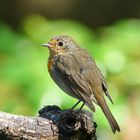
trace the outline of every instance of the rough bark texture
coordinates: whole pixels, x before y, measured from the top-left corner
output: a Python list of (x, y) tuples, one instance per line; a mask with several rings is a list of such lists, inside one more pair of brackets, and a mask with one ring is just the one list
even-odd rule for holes
[(0, 112), (0, 140), (7, 140), (11, 139), (16, 140), (14, 139), (29, 140), (59, 140), (57, 139), (64, 140), (96, 140), (96, 136), (95, 134), (96, 128), (96, 124), (92, 122), (92, 115), (88, 112), (82, 112), (71, 110), (61, 110), (59, 107), (55, 106), (46, 106), (39, 111), (39, 117), (32, 117), (20, 116), (2, 112)]

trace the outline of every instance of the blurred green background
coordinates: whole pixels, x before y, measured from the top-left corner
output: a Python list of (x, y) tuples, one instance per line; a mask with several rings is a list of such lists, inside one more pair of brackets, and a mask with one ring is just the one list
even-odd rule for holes
[(51, 37), (62, 34), (69, 35), (75, 39), (81, 47), (86, 48), (96, 60), (98, 66), (101, 70), (106, 79), (110, 93), (115, 103), (113, 106), (107, 99), (110, 108), (121, 128), (121, 132), (114, 135), (112, 133), (109, 125), (99, 107), (96, 106), (97, 110), (94, 114), (94, 118), (98, 126), (97, 131), (97, 136), (99, 140), (136, 140), (140, 139), (140, 73), (140, 10), (140, 1), (106, 1), (95, 1), (65, 0), (33, 0), (28, 0), (20, 1), (16, 0), (10, 1), (0, 1), (0, 110), (16, 114), (27, 115), (37, 115), (39, 109), (45, 105), (57, 105), (64, 109), (69, 108), (75, 104), (77, 100), (65, 94), (58, 88), (50, 77), (47, 70), (47, 66), (48, 50), (40, 45), (46, 43)]

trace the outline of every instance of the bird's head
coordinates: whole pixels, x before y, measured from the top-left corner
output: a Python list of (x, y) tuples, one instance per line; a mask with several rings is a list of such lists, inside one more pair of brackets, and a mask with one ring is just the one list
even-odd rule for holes
[(74, 51), (77, 50), (78, 46), (73, 39), (69, 36), (63, 35), (59, 35), (61, 36), (56, 36), (51, 39), (48, 43), (44, 44), (41, 44), (45, 47), (48, 47), (51, 53), (52, 54), (65, 53), (70, 51)]

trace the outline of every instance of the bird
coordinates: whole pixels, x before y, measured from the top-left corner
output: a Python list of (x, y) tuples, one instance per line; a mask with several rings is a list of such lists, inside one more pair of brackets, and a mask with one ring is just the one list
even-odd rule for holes
[(109, 108), (105, 99), (104, 95), (106, 95), (113, 104), (113, 101), (108, 91), (107, 86), (105, 79), (100, 70), (97, 66), (95, 61), (88, 51), (85, 49), (79, 46), (72, 37), (65, 35), (60, 35), (52, 37), (48, 43), (42, 44), (43, 46), (48, 48), (49, 50), (48, 67), (48, 73), (49, 71), (51, 77), (58, 86), (67, 94), (77, 99), (78, 99), (78, 101), (72, 108), (72, 109), (76, 107), (80, 102), (84, 102), (80, 108), (81, 110), (84, 105), (88, 106), (91, 110), (91, 111), (95, 112), (95, 108), (94, 103), (100, 106), (103, 112), (109, 123), (113, 133), (120, 132), (120, 128), (117, 122), (111, 112)]

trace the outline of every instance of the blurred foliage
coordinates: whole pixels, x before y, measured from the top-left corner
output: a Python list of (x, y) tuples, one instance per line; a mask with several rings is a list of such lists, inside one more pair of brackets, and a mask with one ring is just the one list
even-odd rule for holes
[[(77, 101), (64, 93), (58, 94), (62, 92), (55, 84), (48, 74), (46, 65), (48, 56), (48, 50), (40, 45), (45, 43), (54, 36), (64, 34), (72, 36), (78, 43), (82, 47), (86, 48), (94, 57), (98, 65), (107, 79), (109, 90), (115, 103), (115, 106), (108, 103), (115, 117), (123, 129), (128, 128), (133, 117), (135, 116), (135, 123), (138, 125), (140, 113), (139, 109), (140, 107), (140, 73), (139, 75), (140, 67), (140, 20), (128, 20), (120, 21), (111, 26), (99, 28), (96, 32), (93, 31), (89, 28), (77, 22), (69, 20), (50, 20), (46, 19), (40, 15), (32, 15), (23, 19), (20, 28), (20, 32), (18, 33), (12, 30), (9, 26), (2, 22), (0, 22), (0, 90), (0, 109), (4, 111), (20, 114), (32, 115), (37, 113), (37, 110), (44, 105), (50, 104), (55, 104), (60, 106), (63, 108), (69, 108)], [(109, 128), (107, 121), (98, 108), (95, 114), (95, 119), (100, 128), (103, 127)], [(131, 128), (130, 130), (122, 134), (121, 136), (122, 140), (128, 133), (131, 138)], [(103, 130), (104, 134), (108, 133)], [(107, 137), (106, 137), (106, 139), (112, 139)], [(102, 139), (102, 135), (100, 134), (101, 139)], [(103, 134), (103, 138), (105, 138)]]

